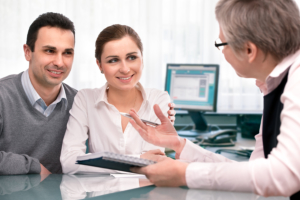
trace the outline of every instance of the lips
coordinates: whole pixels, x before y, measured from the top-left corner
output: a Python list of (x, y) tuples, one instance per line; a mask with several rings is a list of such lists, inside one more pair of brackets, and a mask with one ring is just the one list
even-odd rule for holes
[(50, 76), (57, 78), (61, 76), (63, 73), (63, 71), (55, 70), (47, 70), (47, 72), (48, 72)]
[(131, 78), (135, 75), (133, 74), (134, 75), (123, 77), (117, 77), (120, 81), (120, 82), (124, 83), (128, 83), (133, 79)]
[(134, 76), (134, 73), (133, 75), (126, 77), (117, 77), (118, 79), (123, 80), (128, 80)]
[(48, 70), (52, 73), (57, 74), (61, 74), (63, 72), (54, 71)]

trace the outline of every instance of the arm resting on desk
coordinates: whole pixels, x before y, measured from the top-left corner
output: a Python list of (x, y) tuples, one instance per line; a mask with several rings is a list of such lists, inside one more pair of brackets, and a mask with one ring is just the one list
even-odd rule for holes
[[(0, 175), (10, 175), (21, 174), (36, 173), (40, 173), (41, 169), (39, 160), (24, 154), (22, 155), (16, 154), (9, 152), (5, 152), (0, 146)], [(0, 113), (0, 136), (3, 131), (3, 118), (1, 112)]]
[(27, 155), (22, 155), (16, 154), (9, 152), (0, 151), (0, 175), (10, 175), (23, 174), (40, 173), (41, 169), (40, 164), (38, 160)]
[(212, 163), (217, 162), (237, 162), (232, 160), (231, 160), (219, 154), (216, 154), (210, 151), (206, 150), (199, 146), (192, 143), (191, 141), (187, 140), (186, 139), (186, 143), (180, 155), (180, 160), (185, 160), (191, 162), (208, 162)]

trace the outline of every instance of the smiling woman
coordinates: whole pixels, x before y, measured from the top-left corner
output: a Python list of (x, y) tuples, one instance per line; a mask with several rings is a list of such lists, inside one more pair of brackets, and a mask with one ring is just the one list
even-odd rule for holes
[(132, 107), (137, 111), (140, 117), (149, 121), (160, 122), (153, 111), (153, 105), (158, 104), (166, 117), (169, 109), (168, 104), (170, 102), (169, 95), (165, 92), (154, 89), (144, 89), (139, 82), (142, 75), (143, 67), (143, 49), (141, 41), (138, 35), (133, 29), (128, 26), (116, 24), (105, 28), (99, 35), (96, 41), (96, 48), (95, 52), (96, 62), (100, 70), (104, 75), (107, 81), (105, 85), (100, 88), (92, 89), (86, 89), (79, 91), (74, 101), (62, 146), (61, 161), (64, 173), (71, 173), (91, 171), (96, 172), (112, 172), (109, 170), (86, 166), (75, 165), (77, 156), (85, 155), (86, 149), (85, 143), (88, 138), (90, 153), (107, 151), (135, 156), (143, 158), (148, 158), (158, 157), (163, 155), (164, 148), (153, 145), (145, 141), (132, 126), (127, 118), (123, 117), (120, 112), (128, 113)]

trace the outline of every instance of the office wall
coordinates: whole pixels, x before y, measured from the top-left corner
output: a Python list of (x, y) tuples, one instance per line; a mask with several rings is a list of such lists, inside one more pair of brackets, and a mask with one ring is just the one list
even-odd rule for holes
[(62, 13), (68, 17), (74, 22), (76, 29), (76, 38), (75, 57), (72, 71), (66, 81), (70, 85), (78, 89), (100, 87), (105, 83), (105, 79), (97, 67), (94, 56), (94, 43), (98, 34), (103, 28), (116, 23), (129, 25), (137, 31), (141, 38), (144, 45), (144, 69), (141, 83), (146, 87), (152, 87), (164, 90), (166, 63), (209, 63), (220, 64), (220, 79), (218, 107), (218, 111), (224, 111), (262, 112), (262, 95), (256, 86), (254, 80), (247, 80), (239, 78), (225, 60), (223, 56), (214, 46), (214, 42), (218, 35), (219, 28), (214, 13), (214, 7), (218, 0), (90, 0), (54, 0), (50, 1), (42, 0), (0, 0), (0, 78), (26, 70), (28, 65), (24, 58), (22, 46), (26, 41), (26, 35), (31, 22), (40, 14), (46, 12), (57, 12)]

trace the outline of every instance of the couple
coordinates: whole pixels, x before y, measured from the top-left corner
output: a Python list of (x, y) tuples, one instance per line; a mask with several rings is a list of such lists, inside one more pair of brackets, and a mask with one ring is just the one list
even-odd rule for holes
[[(0, 175), (36, 173), (44, 174), (55, 173), (75, 173), (79, 171), (97, 171), (97, 168), (75, 165), (76, 156), (85, 154), (86, 148), (85, 143), (88, 138), (90, 152), (107, 151), (132, 155), (144, 158), (151, 158), (156, 156), (163, 155), (163, 148), (152, 145), (143, 140), (138, 133), (119, 112), (129, 112), (130, 108), (136, 109), (141, 117), (148, 120), (158, 122), (158, 119), (152, 110), (153, 104), (158, 104), (166, 116), (169, 109), (169, 97), (167, 93), (154, 89), (144, 89), (139, 82), (143, 70), (142, 44), (138, 35), (132, 28), (122, 25), (113, 25), (103, 30), (97, 38), (95, 55), (97, 64), (107, 80), (106, 84), (100, 89), (87, 89), (78, 92), (66, 84), (62, 83), (71, 70), (74, 56), (75, 36), (75, 29), (73, 23), (63, 15), (55, 13), (46, 13), (39, 16), (31, 25), (28, 32), (26, 44), (23, 46), (25, 57), (29, 64), (28, 70), (17, 75), (11, 75), (0, 79)], [(170, 120), (174, 120), (173, 105), (170, 110)]]

